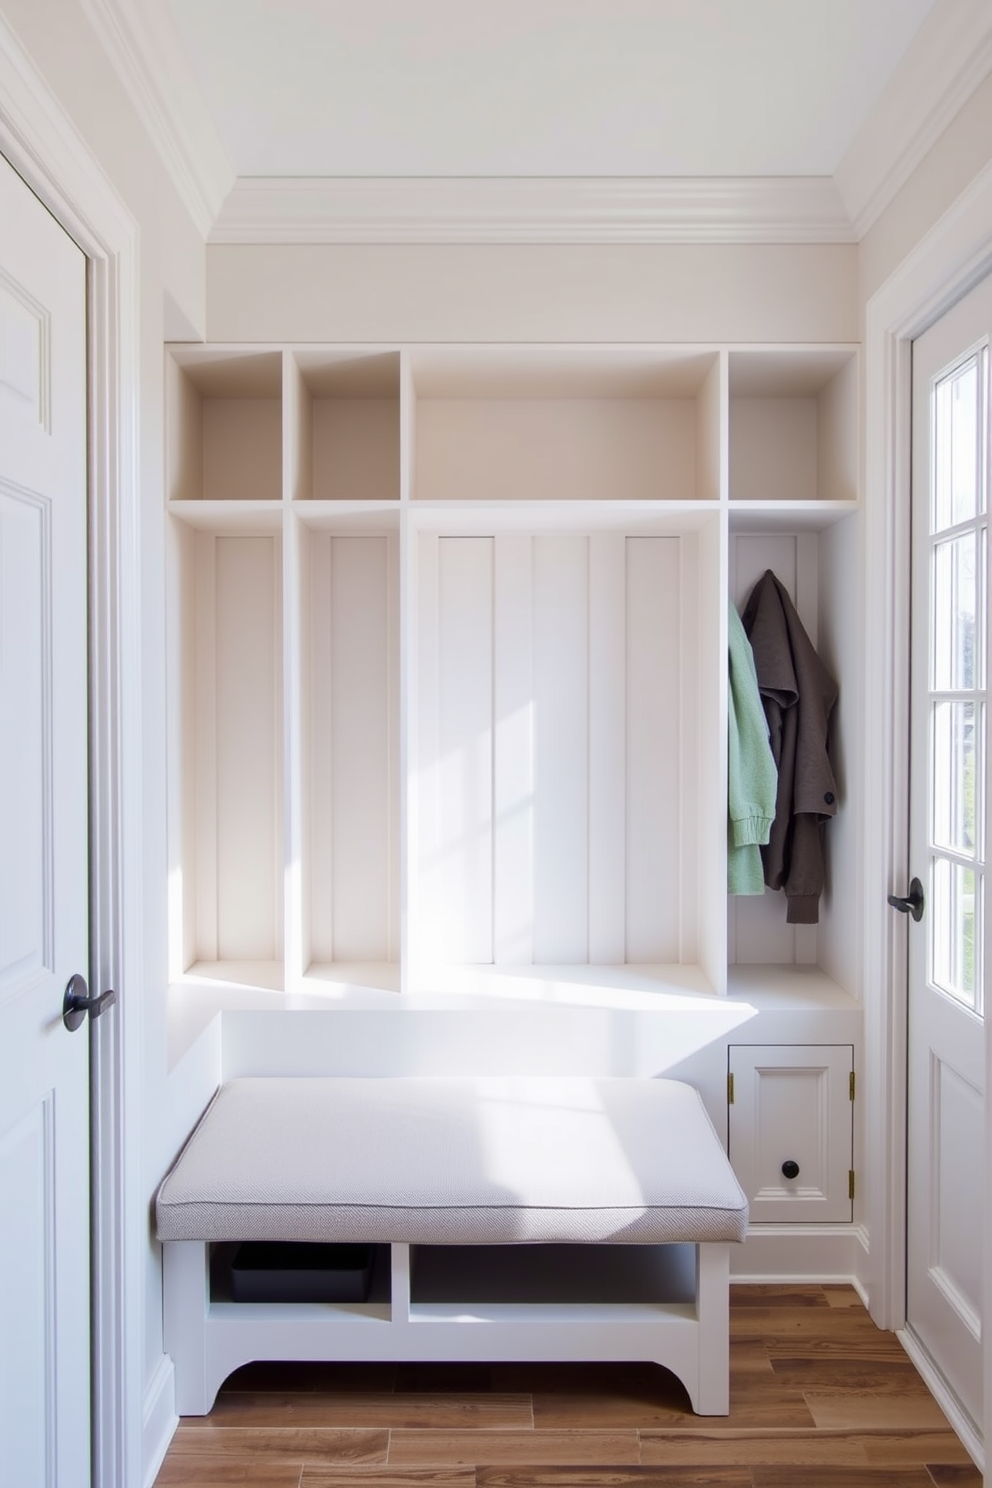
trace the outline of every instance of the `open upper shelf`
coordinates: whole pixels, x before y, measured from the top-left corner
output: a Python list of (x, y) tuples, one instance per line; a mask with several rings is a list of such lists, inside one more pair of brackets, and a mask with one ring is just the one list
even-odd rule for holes
[(849, 347), (821, 348), (733, 350), (729, 353), (729, 494), (732, 501), (793, 503), (854, 500), (858, 489), (857, 357)]
[(289, 486), (292, 499), (302, 501), (396, 501), (400, 495), (400, 356), (398, 352), (372, 354), (301, 350), (292, 353), (287, 366), (289, 420), (292, 432)]
[(417, 501), (638, 501), (718, 499), (719, 489), (720, 370), (717, 352), (663, 352), (636, 349), (573, 349), (559, 348), (508, 348), (422, 349), (410, 358), (414, 395), (415, 455), (412, 495)]
[(167, 396), (169, 401), (167, 491), (172, 501), (279, 501), (282, 494), (282, 353), (275, 351), (245, 353), (201, 348), (174, 348), (167, 358)]

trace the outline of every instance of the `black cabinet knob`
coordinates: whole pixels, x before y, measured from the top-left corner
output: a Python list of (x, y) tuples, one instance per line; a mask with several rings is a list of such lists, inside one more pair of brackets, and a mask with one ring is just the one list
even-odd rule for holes
[(798, 1176), (800, 1171), (799, 1164), (791, 1158), (783, 1162), (781, 1169), (782, 1174), (786, 1179), (791, 1180)]

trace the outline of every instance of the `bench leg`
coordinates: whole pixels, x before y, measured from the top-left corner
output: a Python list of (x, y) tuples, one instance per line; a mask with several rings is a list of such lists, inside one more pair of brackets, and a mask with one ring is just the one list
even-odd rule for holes
[(696, 1302), (699, 1336), (698, 1384), (695, 1392), (690, 1390), (694, 1410), (701, 1415), (727, 1415), (729, 1411), (729, 1277), (730, 1273), (729, 1244), (697, 1244), (696, 1251)]
[(164, 1345), (174, 1362), (175, 1376), (176, 1408), (179, 1416), (208, 1414), (216, 1398), (216, 1387), (209, 1384), (207, 1362), (207, 1327), (209, 1304), (209, 1248), (204, 1242), (172, 1241), (163, 1245), (164, 1319)]

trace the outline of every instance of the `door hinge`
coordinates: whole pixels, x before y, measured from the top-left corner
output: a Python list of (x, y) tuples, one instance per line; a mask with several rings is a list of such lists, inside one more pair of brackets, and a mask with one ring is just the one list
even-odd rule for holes
[(734, 1104), (735, 1099), (734, 1090), (734, 1075), (731, 1071), (728, 1075), (727, 1089), (728, 1091), (728, 1104)]
[(855, 1197), (855, 1174), (854, 1170), (849, 1170), (849, 1199), (853, 1201)]
[(851, 1071), (849, 1077), (849, 1098), (852, 1103), (855, 1099), (856, 1083), (855, 1072)]

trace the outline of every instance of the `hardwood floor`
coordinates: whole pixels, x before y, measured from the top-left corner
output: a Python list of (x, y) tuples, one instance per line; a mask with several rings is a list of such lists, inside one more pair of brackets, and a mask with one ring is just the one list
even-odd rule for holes
[(703, 1488), (980, 1488), (982, 1479), (894, 1336), (877, 1331), (852, 1288), (844, 1286), (734, 1287), (731, 1311), (731, 1413), (725, 1418), (695, 1417), (681, 1384), (651, 1365), (249, 1365), (227, 1380), (210, 1417), (183, 1419), (156, 1482), (158, 1488), (206, 1488), (229, 1483), (261, 1488), (614, 1488)]

